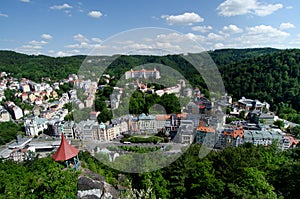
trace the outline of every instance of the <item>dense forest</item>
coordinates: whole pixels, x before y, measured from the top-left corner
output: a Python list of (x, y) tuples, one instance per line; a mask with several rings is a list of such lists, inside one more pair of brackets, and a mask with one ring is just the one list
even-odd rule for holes
[(77, 73), (80, 66), (85, 57), (85, 56), (60, 57), (56, 58), (42, 55), (27, 55), (18, 53), (11, 51), (0, 51), (0, 71), (3, 71), (7, 72), (12, 73), (14, 77), (18, 77), (19, 78), (24, 77), (30, 79), (34, 81), (40, 82), (42, 77), (50, 77), (53, 81), (60, 80), (66, 78), (68, 74)]
[(0, 122), (0, 145), (6, 144), (8, 142), (15, 139), (19, 134), (22, 135), (24, 134), (24, 130), (20, 125), (15, 123), (11, 121), (7, 122)]
[(59, 164), (55, 162), (49, 157), (45, 158), (33, 158), (25, 162), (19, 163), (9, 160), (0, 162), (0, 198), (26, 198), (30, 199), (47, 198), (76, 198), (77, 190), (77, 178), (79, 173), (72, 170), (63, 170), (64, 166)]
[(255, 56), (251, 58), (239, 60), (231, 63), (218, 66), (221, 73), (225, 84), (226, 90), (236, 98), (240, 98), (244, 95), (251, 98), (256, 98), (267, 101), (275, 106), (281, 102), (288, 104), (298, 111), (300, 110), (299, 102), (300, 98), (299, 92), (300, 88), (299, 80), (300, 70), (300, 50), (283, 50), (259, 56)]
[[(219, 199), (230, 198), (267, 198), (271, 199), (278, 198), (298, 198), (299, 194), (300, 164), (299, 156), (300, 152), (299, 148), (283, 152), (279, 151), (275, 145), (266, 148), (261, 146), (256, 147), (251, 144), (247, 144), (234, 148), (226, 148), (225, 150), (216, 152), (212, 150), (204, 159), (199, 158), (199, 151), (201, 146), (197, 144), (193, 144), (179, 159), (162, 169), (150, 172), (142, 173), (123, 173), (113, 169), (102, 163), (96, 159), (87, 152), (80, 152), (80, 158), (82, 167), (87, 168), (105, 177), (106, 181), (116, 187), (119, 185), (127, 189), (122, 194), (121, 198), (188, 198), (221, 198)], [(72, 170), (64, 170), (62, 165), (58, 164), (49, 158), (34, 159), (24, 162), (18, 163), (10, 161), (0, 161), (0, 198), (75, 198), (77, 177), (80, 175), (80, 171), (76, 172)], [(120, 175), (124, 176), (120, 181)]]

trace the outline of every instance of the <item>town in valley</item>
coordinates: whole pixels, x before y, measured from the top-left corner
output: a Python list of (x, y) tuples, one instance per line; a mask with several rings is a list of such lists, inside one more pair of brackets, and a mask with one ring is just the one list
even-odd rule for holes
[[(95, 110), (96, 93), (110, 87), (109, 83), (115, 78), (107, 74), (102, 75), (103, 82), (99, 79), (87, 79), (79, 75), (71, 74), (65, 79), (52, 83), (50, 78), (44, 77), (40, 83), (24, 78), (19, 79), (6, 72), (1, 72), (0, 93), (1, 105), (0, 116), (0, 122), (6, 122), (11, 121), (24, 126), (24, 135), (18, 135), (15, 140), (2, 146), (0, 152), (1, 158), (22, 161), (29, 159), (34, 154), (40, 154), (40, 158), (57, 151), (63, 133), (67, 141), (80, 150), (88, 151), (92, 154), (122, 152), (125, 146), (150, 148), (155, 146), (155, 150), (161, 150), (165, 153), (173, 153), (180, 152), (182, 147), (195, 143), (202, 144), (213, 150), (221, 150), (228, 147), (235, 147), (247, 143), (251, 143), (256, 146), (261, 145), (267, 147), (275, 144), (282, 151), (295, 147), (300, 142), (285, 130), (298, 125), (282, 119), (269, 110), (272, 104), (255, 99), (249, 99), (245, 97), (233, 102), (233, 97), (226, 94), (219, 100), (210, 99), (202, 93), (201, 89), (188, 87), (186, 80), (180, 80), (172, 86), (157, 89), (152, 85), (147, 84), (147, 79), (157, 80), (161, 78), (160, 71), (154, 67), (150, 70), (146, 69), (126, 71), (125, 76), (126, 84), (122, 87), (111, 87), (112, 92), (109, 96), (109, 99), (104, 101), (104, 112), (118, 110), (126, 96), (126, 89), (130, 88), (142, 94), (154, 94), (160, 97), (164, 95), (174, 95), (178, 98), (189, 99), (180, 109), (179, 113), (165, 113), (157, 111), (150, 113), (137, 113), (121, 115), (107, 119), (102, 115), (99, 120), (100, 111)], [(75, 111), (80, 119), (76, 121)], [(81, 119), (81, 111), (86, 115)], [(118, 157), (112, 156), (110, 162)]]

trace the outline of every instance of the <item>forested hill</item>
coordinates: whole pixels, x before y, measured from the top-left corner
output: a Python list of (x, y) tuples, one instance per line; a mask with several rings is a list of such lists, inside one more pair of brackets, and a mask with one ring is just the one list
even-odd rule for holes
[[(299, 79), (300, 73), (300, 49), (281, 50), (270, 48), (255, 48), (253, 49), (227, 49), (211, 51), (208, 52), (219, 68), (224, 81), (225, 86), (228, 93), (233, 95), (236, 99), (243, 96), (263, 100), (281, 106), (285, 106), (290, 103), (295, 110), (300, 111)], [(25, 55), (10, 51), (0, 51), (0, 71), (12, 72), (18, 77), (24, 77), (32, 79), (36, 81), (40, 81), (42, 77), (49, 77), (54, 80), (66, 78), (68, 74), (77, 73), (78, 69), (86, 56), (59, 57), (57, 58), (40, 55)], [(114, 72), (116, 76), (121, 75), (115, 73), (122, 73), (131, 68), (139, 64), (152, 63), (158, 63), (167, 65), (187, 76), (187, 78), (193, 86), (203, 86), (203, 81), (199, 76), (192, 72), (193, 70), (185, 60), (175, 55), (162, 56), (164, 57), (150, 56), (122, 56), (112, 64), (110, 72)], [(282, 101), (286, 105), (280, 104)]]
[(49, 77), (54, 80), (64, 79), (68, 74), (77, 73), (79, 67), (85, 58), (87, 56), (82, 56), (60, 57), (56, 58), (42, 55), (28, 55), (17, 53), (13, 51), (0, 51), (0, 71), (4, 71), (9, 72), (14, 74), (14, 77), (23, 77), (39, 82), (41, 81), (41, 77)]
[(223, 49), (211, 51), (208, 51), (211, 57), (218, 66), (220, 65), (224, 65), (232, 63), (243, 60), (243, 59), (247, 59), (264, 55), (271, 54), (271, 53), (280, 51), (282, 50), (271, 48), (248, 48), (244, 49)]
[(296, 49), (290, 50), (282, 50), (255, 57), (240, 60), (224, 65), (219, 65), (219, 69), (222, 75), (226, 89), (226, 90), (236, 98), (244, 96), (251, 98), (257, 98), (273, 104), (273, 107), (277, 105), (277, 108), (282, 107), (283, 103), (292, 105), (292, 107), (298, 111), (300, 111), (300, 94), (299, 96), (300, 86), (299, 82), (300, 78), (300, 50)]

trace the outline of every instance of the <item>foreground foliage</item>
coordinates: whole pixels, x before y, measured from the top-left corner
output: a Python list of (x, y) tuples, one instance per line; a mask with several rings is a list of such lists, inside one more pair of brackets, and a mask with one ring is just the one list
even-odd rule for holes
[(0, 187), (0, 198), (26, 198), (30, 199), (39, 198), (75, 198), (77, 193), (77, 181), (78, 173), (73, 170), (63, 170), (63, 166), (59, 167), (57, 163), (53, 161), (50, 157), (46, 158), (36, 159), (32, 161), (22, 163), (18, 163), (10, 161), (5, 161), (0, 163), (0, 178), (1, 182)]
[[(247, 144), (236, 148), (228, 148), (222, 151), (212, 152), (203, 159), (199, 159), (199, 151), (204, 149), (199, 145), (194, 144), (178, 159), (167, 167), (152, 172), (140, 173), (123, 173), (107, 166), (85, 152), (80, 153), (81, 165), (105, 177), (106, 181), (116, 187), (118, 184), (127, 187), (127, 191), (123, 192), (124, 198), (137, 198), (142, 195), (152, 198), (235, 198), (297, 198), (299, 194), (300, 174), (300, 149), (298, 148), (289, 151), (281, 152), (274, 145), (268, 148), (260, 147), (256, 147), (251, 144)], [(78, 173), (72, 170), (63, 170), (50, 157), (33, 160), (29, 162), (21, 163), (6, 161), (0, 163), (0, 198), (74, 198), (77, 192), (76, 185)], [(120, 181), (120, 175), (125, 176), (126, 180)], [(150, 164), (158, 164), (159, 160), (155, 161)]]

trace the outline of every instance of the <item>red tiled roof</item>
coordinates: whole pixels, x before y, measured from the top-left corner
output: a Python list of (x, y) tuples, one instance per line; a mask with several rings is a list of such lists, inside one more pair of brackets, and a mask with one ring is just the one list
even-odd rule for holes
[(208, 126), (204, 126), (204, 125), (203, 121), (200, 121), (199, 126), (197, 128), (198, 131), (207, 132), (211, 133), (215, 133), (215, 129), (212, 127)]
[(238, 137), (238, 136), (242, 138), (243, 136), (244, 138), (244, 131), (242, 127), (233, 127), (233, 130), (230, 132), (228, 132), (224, 131), (224, 135), (227, 136), (232, 136), (234, 138)]
[(67, 142), (64, 136), (64, 134), (62, 134), (61, 144), (60, 145), (58, 149), (52, 157), (55, 161), (64, 161), (69, 159), (77, 155), (79, 151), (79, 150), (74, 147)]

